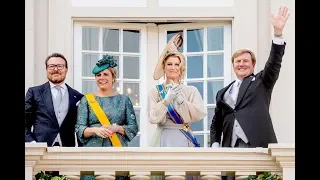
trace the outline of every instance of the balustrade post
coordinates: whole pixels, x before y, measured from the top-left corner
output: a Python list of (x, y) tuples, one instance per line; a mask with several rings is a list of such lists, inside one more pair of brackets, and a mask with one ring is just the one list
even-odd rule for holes
[(271, 153), (271, 155), (275, 157), (277, 162), (279, 163), (282, 168), (283, 172), (283, 180), (295, 180), (295, 144), (279, 143), (277, 144), (269, 144), (269, 148)]
[(38, 160), (40, 160), (44, 153), (46, 149), (47, 145), (46, 143), (25, 143), (25, 180), (33, 180), (34, 176), (33, 171), (36, 164)]
[(64, 171), (60, 171), (59, 174), (62, 175), (66, 176), (68, 179), (73, 180), (80, 180), (80, 172), (72, 172)]
[(101, 172), (95, 171), (95, 175), (96, 175), (95, 179), (98, 180), (115, 180), (115, 173), (114, 171), (110, 172)]
[(35, 165), (36, 161), (26, 161), (25, 164), (25, 180), (33, 180), (34, 175), (33, 174), (33, 166)]
[(130, 179), (133, 180), (150, 180), (151, 172), (142, 172), (130, 171)]
[(221, 172), (205, 172), (201, 171), (200, 173), (201, 177), (201, 180), (220, 180), (221, 178)]
[(185, 172), (167, 172), (166, 170), (165, 175), (165, 180), (185, 180)]
[(235, 171), (236, 179), (237, 180), (246, 180), (247, 179), (249, 175), (256, 175), (256, 172), (247, 172), (241, 171), (239, 172), (238, 170), (236, 173)]

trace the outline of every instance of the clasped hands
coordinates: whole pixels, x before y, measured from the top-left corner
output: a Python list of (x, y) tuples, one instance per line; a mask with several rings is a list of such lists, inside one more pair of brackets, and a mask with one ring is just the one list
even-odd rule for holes
[(171, 102), (176, 101), (179, 103), (177, 104), (182, 104), (184, 100), (182, 96), (181, 97), (182, 86), (178, 85), (180, 84), (174, 84), (171, 80), (171, 86), (173, 87), (169, 88), (169, 89), (164, 99), (169, 103), (173, 103)]
[(106, 126), (97, 127), (96, 131), (95, 132), (96, 135), (103, 138), (111, 138), (114, 133), (118, 132), (119, 128), (119, 126), (117, 125), (112, 125), (108, 126), (104, 125)]

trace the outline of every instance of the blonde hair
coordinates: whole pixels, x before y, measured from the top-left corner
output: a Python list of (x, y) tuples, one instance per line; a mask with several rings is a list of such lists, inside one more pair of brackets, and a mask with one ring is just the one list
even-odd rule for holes
[(166, 54), (162, 63), (162, 67), (163, 69), (165, 68), (165, 64), (168, 58), (171, 57), (175, 57), (179, 58), (180, 62), (180, 80), (184, 79), (186, 70), (185, 58), (183, 54), (177, 51), (175, 52), (170, 52)]
[(232, 56), (232, 63), (234, 63), (234, 59), (245, 53), (249, 53), (250, 54), (252, 59), (252, 63), (254, 64), (256, 63), (256, 59), (255, 55), (251, 50), (247, 49), (240, 49), (235, 52), (234, 53)]

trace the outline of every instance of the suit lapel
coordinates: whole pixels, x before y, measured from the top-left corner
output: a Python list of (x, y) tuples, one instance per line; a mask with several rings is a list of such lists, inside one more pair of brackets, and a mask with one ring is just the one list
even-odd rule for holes
[(224, 97), (225, 93), (229, 93), (228, 92), (229, 87), (236, 81), (231, 82), (227, 87), (226, 87), (222, 89), (221, 93), (218, 97), (217, 102), (221, 101), (221, 102), (232, 109), (234, 108), (232, 107), (227, 103), (224, 101)]
[(246, 78), (245, 78), (241, 84), (239, 90), (236, 104), (235, 105), (236, 108), (237, 106), (242, 99), (249, 86), (251, 83), (254, 76), (250, 76)]
[(55, 111), (53, 105), (52, 96), (49, 82), (48, 82), (44, 84), (42, 89), (41, 92), (42, 98), (44, 101), (45, 105), (47, 108), (52, 120), (59, 126), (55, 113)]
[(69, 101), (68, 110), (72, 109), (70, 108), (76, 106), (77, 100), (76, 102), (77, 98), (77, 97), (74, 92), (70, 86), (66, 84), (69, 95)]

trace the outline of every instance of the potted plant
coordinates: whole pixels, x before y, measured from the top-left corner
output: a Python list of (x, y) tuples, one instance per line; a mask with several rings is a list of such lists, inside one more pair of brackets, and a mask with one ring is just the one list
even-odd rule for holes
[(247, 180), (282, 180), (282, 179), (279, 175), (275, 174), (271, 174), (270, 172), (264, 172), (264, 173), (257, 175), (252, 175), (248, 176)]
[(41, 171), (41, 172), (35, 175), (36, 180), (69, 180), (69, 179), (62, 175), (54, 176), (50, 173), (45, 173)]

